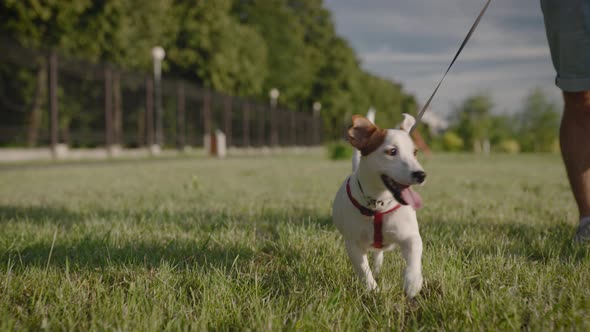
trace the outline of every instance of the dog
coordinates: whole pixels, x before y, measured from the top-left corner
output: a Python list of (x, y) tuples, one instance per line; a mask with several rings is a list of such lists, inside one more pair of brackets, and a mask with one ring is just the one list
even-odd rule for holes
[[(369, 119), (359, 115), (352, 116), (352, 124), (347, 131), (348, 141), (357, 151), (353, 159), (353, 172), (344, 182), (336, 194), (332, 209), (333, 222), (343, 236), (347, 253), (358, 277), (368, 291), (378, 290), (376, 279), (381, 269), (383, 261), (383, 253), (399, 246), (406, 262), (406, 266), (403, 274), (404, 290), (408, 297), (413, 298), (421, 291), (423, 281), (421, 261), (423, 247), (417, 221), (416, 212), (422, 205), (422, 199), (410, 186), (425, 183), (426, 173), (416, 158), (416, 149), (409, 133), (416, 120), (410, 115), (404, 113), (404, 118), (398, 129), (381, 129), (374, 124), (374, 112), (369, 112)], [(372, 271), (369, 265), (367, 255), (369, 251), (374, 252)]]

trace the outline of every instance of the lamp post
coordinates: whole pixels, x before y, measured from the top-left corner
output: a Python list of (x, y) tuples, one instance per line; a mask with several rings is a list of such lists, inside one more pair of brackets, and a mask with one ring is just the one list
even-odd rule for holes
[(270, 108), (271, 115), (270, 113), (271, 135), (271, 146), (277, 146), (278, 144), (277, 119), (276, 111), (276, 107), (278, 102), (278, 98), (280, 94), (279, 90), (276, 88), (272, 88), (269, 92), (271, 110)]
[(313, 121), (314, 133), (314, 144), (318, 144), (319, 146), (320, 140), (320, 113), (322, 106), (320, 102), (317, 101), (312, 104), (314, 123)]
[(154, 84), (155, 106), (155, 149), (159, 150), (163, 143), (163, 117), (162, 100), (161, 77), (161, 67), (162, 61), (165, 57), (165, 51), (161, 46), (156, 46), (152, 48), (152, 56), (154, 64)]

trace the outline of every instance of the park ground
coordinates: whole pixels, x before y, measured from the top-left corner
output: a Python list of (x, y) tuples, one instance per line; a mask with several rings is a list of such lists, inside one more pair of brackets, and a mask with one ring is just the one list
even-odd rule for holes
[(453, 330), (590, 330), (590, 246), (572, 243), (577, 214), (558, 155), (480, 156), (457, 154), (437, 154), (422, 162), (429, 174), (426, 185), (418, 188), (426, 205), (418, 214), (424, 244), (424, 289), (414, 301), (404, 297), (400, 280), (403, 262), (397, 250), (386, 255), (379, 293), (365, 294), (355, 279), (340, 236), (330, 220), (331, 199), (350, 170), (350, 161), (330, 161), (321, 153), (212, 159), (201, 157), (110, 161), (0, 164), (0, 330), (124, 330), (147, 331), (176, 330)]

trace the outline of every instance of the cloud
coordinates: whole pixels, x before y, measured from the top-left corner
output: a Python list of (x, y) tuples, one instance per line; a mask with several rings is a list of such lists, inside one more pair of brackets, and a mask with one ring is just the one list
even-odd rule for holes
[[(496, 106), (495, 111), (504, 111), (513, 112), (520, 109), (522, 101), (533, 88), (540, 87), (555, 101), (560, 101), (560, 93), (553, 83), (553, 75), (538, 69), (545, 64), (538, 62), (511, 64), (500, 67), (481, 68), (474, 70), (460, 70), (452, 71), (446, 78), (433, 102), (432, 107), (437, 113), (444, 115), (449, 114), (455, 106), (467, 97), (476, 93), (482, 93), (489, 94), (494, 100)], [(435, 74), (416, 75), (409, 71), (397, 71), (397, 77), (404, 85), (405, 90), (415, 94), (421, 103), (427, 99), (442, 76), (442, 71)]]
[[(544, 58), (548, 58), (548, 50), (546, 46), (519, 46), (515, 47), (496, 48), (498, 47), (482, 48), (463, 53), (461, 57), (461, 61), (496, 61), (500, 59), (506, 60)], [(383, 49), (383, 50), (361, 53), (360, 57), (364, 63), (414, 63), (418, 64), (429, 63), (449, 63), (452, 58), (448, 52), (425, 53), (411, 52), (400, 52)]]
[[(333, 13), (338, 33), (349, 40), (358, 53), (364, 68), (378, 75), (401, 82), (407, 91), (415, 94), (421, 103), (427, 99), (449, 63), (484, 2), (468, 0), (370, 0), (366, 1), (346, 0), (327, 0), (326, 5)], [(477, 30), (444, 83), (433, 104), (439, 112), (447, 113), (464, 98), (476, 92), (487, 91), (494, 99), (498, 109), (514, 110), (518, 108), (523, 98), (535, 87), (541, 87), (555, 99), (560, 100), (559, 91), (553, 84), (554, 74), (547, 45), (539, 1), (494, 0)]]

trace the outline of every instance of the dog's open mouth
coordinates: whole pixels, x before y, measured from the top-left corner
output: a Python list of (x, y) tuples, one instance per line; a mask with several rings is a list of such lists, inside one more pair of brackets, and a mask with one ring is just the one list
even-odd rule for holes
[(381, 174), (381, 178), (385, 186), (393, 195), (396, 200), (400, 203), (404, 205), (411, 205), (414, 209), (418, 209), (422, 207), (422, 200), (420, 196), (417, 192), (413, 191), (409, 185), (403, 185), (397, 182), (390, 177)]

